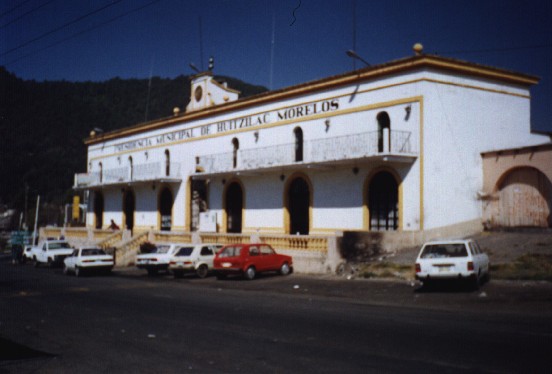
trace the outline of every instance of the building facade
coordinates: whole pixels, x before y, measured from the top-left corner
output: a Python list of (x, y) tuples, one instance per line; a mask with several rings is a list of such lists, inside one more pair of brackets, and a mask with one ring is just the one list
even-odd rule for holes
[(75, 189), (90, 191), (87, 226), (98, 229), (107, 227), (112, 220), (120, 226), (133, 230), (197, 231), (225, 233), (266, 233), (296, 235), (331, 235), (346, 231), (376, 231), (421, 232), (451, 228), (459, 234), (480, 230), (484, 219), (481, 196), (484, 186), (482, 153), (495, 149), (523, 147), (548, 142), (548, 137), (530, 133), (530, 87), (539, 81), (536, 77), (452, 59), (418, 53), (411, 57), (239, 100), (237, 92), (214, 80), (208, 71), (193, 78), (189, 104), (184, 113), (176, 109), (174, 116), (106, 133), (92, 134), (85, 142), (88, 148), (88, 171), (75, 175)]

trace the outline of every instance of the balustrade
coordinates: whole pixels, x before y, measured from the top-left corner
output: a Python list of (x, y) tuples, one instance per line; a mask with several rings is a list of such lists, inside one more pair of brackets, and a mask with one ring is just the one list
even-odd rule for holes
[[(382, 132), (375, 131), (314, 140), (303, 143), (303, 158), (300, 163), (317, 163), (346, 160), (351, 160), (379, 155), (396, 154), (413, 156), (416, 152), (411, 141), (411, 133), (404, 131), (390, 131), (386, 129)], [(211, 173), (229, 172), (234, 170), (239, 171), (253, 170), (281, 166), (292, 165), (297, 162), (295, 158), (295, 143), (258, 148), (238, 150), (236, 166), (234, 163), (234, 153), (230, 152), (201, 156), (197, 156), (196, 161), (200, 172)]]

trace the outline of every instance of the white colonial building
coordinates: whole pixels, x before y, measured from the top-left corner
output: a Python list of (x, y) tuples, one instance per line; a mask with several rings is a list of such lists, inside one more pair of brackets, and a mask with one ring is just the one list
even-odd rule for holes
[(476, 232), (482, 228), (482, 210), (483, 170), (481, 153), (496, 149), (521, 147), (548, 142), (548, 137), (530, 133), (530, 87), (538, 82), (537, 77), (422, 53), (418, 50), (410, 57), (239, 100), (237, 92), (214, 80), (210, 71), (193, 77), (190, 102), (183, 114), (175, 108), (174, 116), (110, 132), (91, 135), (85, 142), (88, 148), (88, 171), (75, 177), (75, 188), (90, 192), (87, 225), (93, 229), (104, 229), (113, 221), (136, 234), (152, 230), (186, 233), (197, 232), (230, 237), (234, 235), (293, 239), (339, 235), (344, 232), (395, 231), (398, 236), (436, 233), (460, 235)]

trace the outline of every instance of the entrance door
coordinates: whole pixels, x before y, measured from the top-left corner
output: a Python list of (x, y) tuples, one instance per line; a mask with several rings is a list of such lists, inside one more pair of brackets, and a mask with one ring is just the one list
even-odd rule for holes
[(171, 190), (167, 186), (161, 190), (159, 201), (159, 213), (161, 218), (160, 227), (161, 231), (170, 231), (172, 224), (172, 218), (173, 198)]
[(126, 190), (124, 195), (123, 206), (123, 210), (125, 217), (125, 228), (132, 231), (134, 224), (135, 201), (135, 196), (132, 190)]
[(370, 231), (392, 231), (398, 229), (398, 186), (394, 177), (388, 172), (378, 172), (372, 179), (369, 185), (368, 198), (368, 206), (370, 218)]
[(226, 194), (227, 233), (242, 233), (242, 220), (243, 198), (243, 192), (241, 187), (239, 183), (233, 181), (227, 189)]
[(94, 206), (93, 208), (95, 220), (95, 228), (97, 229), (101, 229), (103, 225), (103, 221), (104, 201), (103, 195), (100, 191), (95, 191), (94, 194)]
[(509, 227), (524, 226), (550, 227), (552, 222), (551, 211), (552, 185), (548, 179), (543, 173), (536, 169), (530, 168), (522, 168), (511, 171), (499, 186), (498, 211), (493, 221), (496, 225)]
[(290, 234), (309, 235), (309, 217), (310, 197), (309, 184), (302, 178), (297, 178), (292, 181), (288, 191), (289, 197), (288, 201), (289, 203), (288, 207), (290, 218)]

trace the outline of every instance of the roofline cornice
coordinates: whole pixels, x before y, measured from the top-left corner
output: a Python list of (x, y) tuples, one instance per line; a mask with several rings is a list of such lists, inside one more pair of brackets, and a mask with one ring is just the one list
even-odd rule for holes
[(539, 77), (511, 71), (439, 56), (422, 54), (368, 67), (361, 69), (273, 91), (263, 93), (228, 103), (190, 113), (160, 119), (116, 130), (91, 137), (84, 140), (85, 145), (91, 145), (126, 136), (162, 128), (176, 124), (180, 124), (228, 112), (245, 109), (249, 107), (267, 103), (350, 84), (373, 79), (411, 70), (422, 69), (433, 69), (454, 72), (527, 87), (539, 83)]

